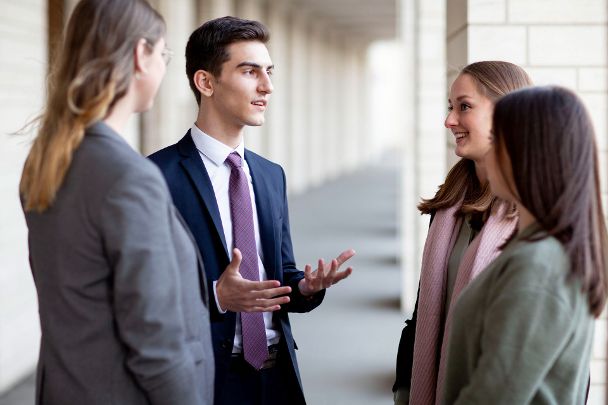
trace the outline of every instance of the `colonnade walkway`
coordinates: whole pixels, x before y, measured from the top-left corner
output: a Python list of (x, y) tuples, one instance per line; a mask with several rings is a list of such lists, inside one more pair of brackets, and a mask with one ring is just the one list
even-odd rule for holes
[[(394, 366), (398, 342), (404, 319), (399, 310), (400, 278), (398, 262), (398, 223), (399, 167), (394, 160), (384, 159), (378, 163), (290, 198), (290, 214), (293, 244), (299, 267), (303, 269), (306, 263), (315, 264), (318, 258), (329, 260), (347, 248), (354, 248), (358, 254), (348, 262), (355, 268), (351, 277), (329, 289), (322, 305), (309, 314), (291, 314), (292, 329), (299, 348), (298, 357), (308, 405), (371, 405), (392, 403), (391, 387), (394, 377)], [(29, 405), (34, 403), (34, 379), (31, 375), (27, 380), (0, 397), (0, 405)]]
[(398, 229), (399, 167), (395, 160), (387, 158), (378, 163), (290, 199), (291, 228), (295, 252), (299, 267), (303, 269), (306, 262), (315, 265), (318, 257), (329, 260), (347, 248), (354, 248), (357, 253), (350, 261), (355, 270), (350, 277), (329, 289), (323, 303), (311, 313), (290, 315), (294, 336), (299, 347), (298, 358), (308, 405), (371, 405), (392, 403), (391, 387), (394, 380), (395, 358), (404, 319), (399, 310), (400, 285)]

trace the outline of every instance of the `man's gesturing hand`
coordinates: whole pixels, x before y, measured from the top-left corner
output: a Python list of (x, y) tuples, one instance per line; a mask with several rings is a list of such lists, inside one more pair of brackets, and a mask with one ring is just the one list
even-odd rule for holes
[(355, 250), (349, 249), (340, 254), (337, 258), (332, 260), (330, 264), (325, 264), (323, 259), (319, 259), (318, 263), (318, 267), (313, 273), (311, 265), (305, 265), (305, 278), (299, 281), (298, 286), (302, 295), (308, 296), (312, 295), (321, 290), (329, 287), (348, 277), (352, 272), (353, 268), (349, 267), (345, 270), (340, 272), (338, 270), (341, 265), (355, 255)]
[(232, 261), (226, 268), (218, 280), (216, 286), (217, 297), (221, 309), (236, 312), (267, 312), (279, 310), (281, 305), (288, 303), (291, 299), (287, 296), (282, 296), (291, 292), (291, 287), (287, 286), (281, 287), (280, 282), (276, 280), (258, 281), (252, 281), (244, 279), (240, 274), (239, 269), (242, 258), (241, 252), (236, 247), (233, 251)]

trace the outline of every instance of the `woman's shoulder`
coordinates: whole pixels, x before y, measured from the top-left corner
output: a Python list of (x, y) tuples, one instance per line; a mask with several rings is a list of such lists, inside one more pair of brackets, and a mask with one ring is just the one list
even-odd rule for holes
[(514, 241), (512, 247), (508, 245), (504, 252), (510, 256), (511, 261), (519, 263), (524, 263), (530, 266), (545, 268), (548, 270), (555, 270), (559, 268), (563, 268), (569, 266), (569, 259), (566, 251), (561, 242), (552, 236), (544, 234), (540, 234), (529, 238), (520, 238)]
[(569, 278), (570, 272), (570, 260), (562, 244), (552, 236), (546, 236), (541, 239), (535, 240), (517, 240), (507, 246), (497, 263), (495, 274), (495, 282), (498, 287), (497, 294), (516, 294), (529, 292), (538, 296), (545, 295), (555, 297), (574, 306), (574, 301), (578, 301), (580, 289), (580, 283)]
[(136, 151), (118, 134), (87, 132), (82, 143), (74, 156), (74, 167), (80, 168), (76, 171), (86, 176), (88, 181), (97, 183), (100, 188), (110, 188), (118, 182), (125, 181), (142, 181), (163, 184), (164, 180), (161, 173), (155, 165)]

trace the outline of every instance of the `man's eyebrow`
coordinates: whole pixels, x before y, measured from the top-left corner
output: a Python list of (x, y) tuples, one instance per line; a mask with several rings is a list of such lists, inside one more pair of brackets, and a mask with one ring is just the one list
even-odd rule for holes
[[(246, 66), (246, 67), (250, 67), (258, 69), (262, 69), (263, 67), (263, 66), (257, 63), (253, 62), (249, 62), (245, 61), (240, 63), (236, 66), (238, 68)], [(274, 69), (274, 65), (270, 65), (265, 69)]]

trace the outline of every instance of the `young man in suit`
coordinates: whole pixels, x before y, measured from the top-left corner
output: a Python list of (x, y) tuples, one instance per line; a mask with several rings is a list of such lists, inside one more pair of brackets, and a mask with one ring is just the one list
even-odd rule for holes
[[(326, 288), (351, 275), (351, 267), (341, 272), (338, 268), (355, 253), (351, 250), (346, 250), (328, 264), (319, 259), (317, 270), (306, 265), (304, 273), (296, 268), (290, 235), (285, 175), (281, 167), (244, 148), (243, 130), (245, 126), (258, 126), (264, 124), (264, 113), (273, 89), (271, 79), (273, 65), (265, 45), (269, 36), (267, 29), (259, 22), (228, 17), (208, 21), (192, 33), (186, 47), (186, 68), (189, 82), (199, 105), (197, 121), (178, 143), (149, 156), (162, 170), (169, 185), (175, 204), (188, 224), (202, 253), (210, 287), (212, 335), (216, 363), (215, 404), (305, 404), (295, 353), (296, 346), (292, 334), (287, 312), (308, 312), (321, 304)], [(239, 272), (234, 265), (224, 271), (231, 260), (240, 265)]]

